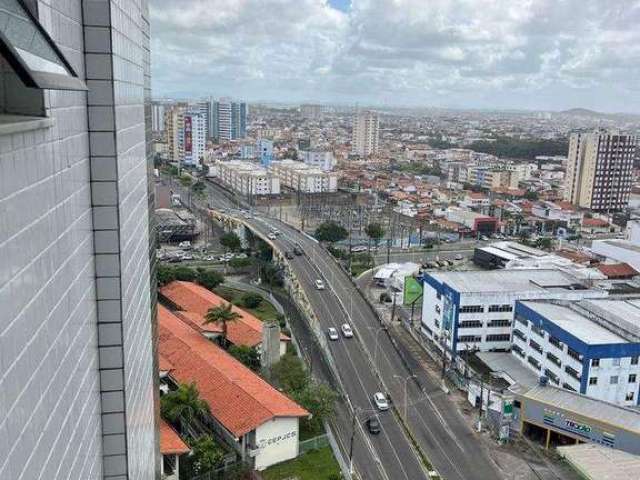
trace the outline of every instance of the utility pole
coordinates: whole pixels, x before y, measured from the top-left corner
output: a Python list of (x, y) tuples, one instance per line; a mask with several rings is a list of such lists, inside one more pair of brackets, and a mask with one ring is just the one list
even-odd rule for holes
[(393, 299), (392, 310), (391, 321), (392, 325), (395, 319), (396, 305), (396, 295), (397, 294), (393, 293)]
[(390, 262), (390, 257), (391, 241), (392, 241), (391, 239), (387, 239), (387, 259), (386, 263), (389, 264)]
[(480, 380), (480, 396), (479, 407), (478, 420), (477, 431), (480, 432), (482, 431), (482, 409), (483, 405), (484, 385), (483, 378), (481, 375)]

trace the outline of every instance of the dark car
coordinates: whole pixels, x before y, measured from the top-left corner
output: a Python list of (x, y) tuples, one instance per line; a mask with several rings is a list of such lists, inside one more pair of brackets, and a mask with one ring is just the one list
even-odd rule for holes
[(294, 247), (293, 251), (295, 255), (299, 256), (303, 255), (303, 253), (302, 249), (298, 246), (297, 246), (295, 247)]
[(366, 422), (366, 424), (368, 431), (372, 434), (376, 434), (380, 433), (381, 429), (380, 421), (379, 420), (377, 416), (372, 416), (374, 417), (370, 417)]
[(285, 256), (288, 259), (293, 259), (294, 257), (293, 253), (290, 251), (286, 251)]

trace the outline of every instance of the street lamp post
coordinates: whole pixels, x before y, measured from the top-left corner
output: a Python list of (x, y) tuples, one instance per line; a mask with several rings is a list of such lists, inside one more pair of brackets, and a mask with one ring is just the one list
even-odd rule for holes
[(394, 374), (394, 376), (404, 382), (404, 417), (405, 421), (407, 421), (408, 401), (407, 393), (408, 381), (413, 378), (417, 378), (415, 374), (412, 374), (406, 377), (406, 378), (399, 375)]

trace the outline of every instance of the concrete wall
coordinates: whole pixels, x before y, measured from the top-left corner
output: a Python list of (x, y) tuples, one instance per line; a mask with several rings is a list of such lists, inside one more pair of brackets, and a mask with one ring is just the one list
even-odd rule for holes
[(299, 431), (299, 422), (298, 418), (277, 418), (263, 424), (256, 429), (255, 436), (256, 446), (260, 448), (260, 452), (255, 458), (255, 470), (262, 470), (274, 464), (282, 462), (296, 457), (298, 453)]

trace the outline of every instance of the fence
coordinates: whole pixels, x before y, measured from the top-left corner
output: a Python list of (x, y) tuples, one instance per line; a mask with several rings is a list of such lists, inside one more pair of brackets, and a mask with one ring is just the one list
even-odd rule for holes
[(326, 434), (323, 434), (304, 441), (299, 442), (299, 453), (302, 454), (312, 450), (315, 450), (326, 447), (330, 445), (328, 437)]

